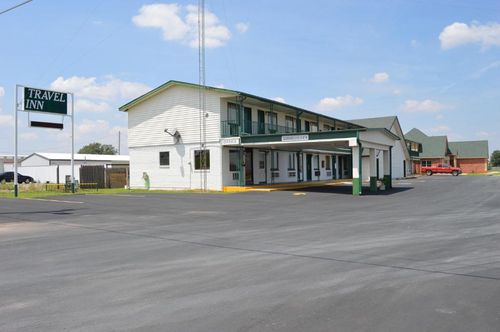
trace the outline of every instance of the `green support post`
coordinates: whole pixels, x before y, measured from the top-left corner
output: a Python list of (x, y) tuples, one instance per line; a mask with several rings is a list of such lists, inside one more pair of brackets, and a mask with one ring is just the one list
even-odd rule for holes
[(301, 132), (301, 121), (300, 117), (302, 113), (303, 112), (297, 111), (296, 112), (296, 132)]
[(245, 153), (243, 149), (240, 149), (239, 157), (240, 155), (239, 162), (239, 184), (240, 186), (244, 186), (245, 184), (245, 171), (244, 160), (245, 156), (244, 153)]
[(370, 179), (370, 192), (377, 192), (377, 177), (375, 176), (376, 177), (371, 176)]
[(389, 165), (390, 175), (388, 181), (388, 187), (391, 188), (392, 188), (392, 146), (390, 146), (389, 149)]

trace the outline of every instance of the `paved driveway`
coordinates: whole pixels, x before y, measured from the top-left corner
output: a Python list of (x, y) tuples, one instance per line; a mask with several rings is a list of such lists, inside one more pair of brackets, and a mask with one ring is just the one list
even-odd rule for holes
[(10, 200), (0, 199), (0, 331), (310, 331), (500, 331), (500, 177), (432, 176), (398, 182), (392, 194), (355, 197), (340, 188), (311, 188), (298, 195), (294, 192), (248, 193), (225, 195), (131, 195), (62, 197), (60, 201)]

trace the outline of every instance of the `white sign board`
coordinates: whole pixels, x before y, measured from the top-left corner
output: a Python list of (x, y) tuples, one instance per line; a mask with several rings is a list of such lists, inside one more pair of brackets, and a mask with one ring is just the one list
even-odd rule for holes
[(284, 142), (293, 142), (308, 141), (309, 139), (309, 135), (289, 135), (285, 136), (282, 136), (281, 141)]
[(221, 144), (224, 145), (240, 145), (241, 141), (240, 137), (232, 137), (228, 138), (222, 138), (220, 141)]

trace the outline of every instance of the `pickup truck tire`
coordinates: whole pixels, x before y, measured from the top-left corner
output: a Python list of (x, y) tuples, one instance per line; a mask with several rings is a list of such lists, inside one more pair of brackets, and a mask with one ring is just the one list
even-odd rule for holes
[(428, 170), (427, 172), (426, 170), (426, 175), (429, 176), (430, 176), (434, 173), (430, 170)]
[(452, 171), (452, 175), (454, 176), (458, 176), (459, 174), (459, 172), (455, 170), (456, 171)]

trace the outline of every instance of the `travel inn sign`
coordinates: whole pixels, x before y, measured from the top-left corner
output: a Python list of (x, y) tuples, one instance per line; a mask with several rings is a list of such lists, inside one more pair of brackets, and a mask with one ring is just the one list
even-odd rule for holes
[(53, 91), (34, 88), (28, 87), (24, 87), (24, 111), (30, 111), (41, 112), (67, 115), (68, 110), (67, 106), (68, 98), (68, 94), (66, 93)]

